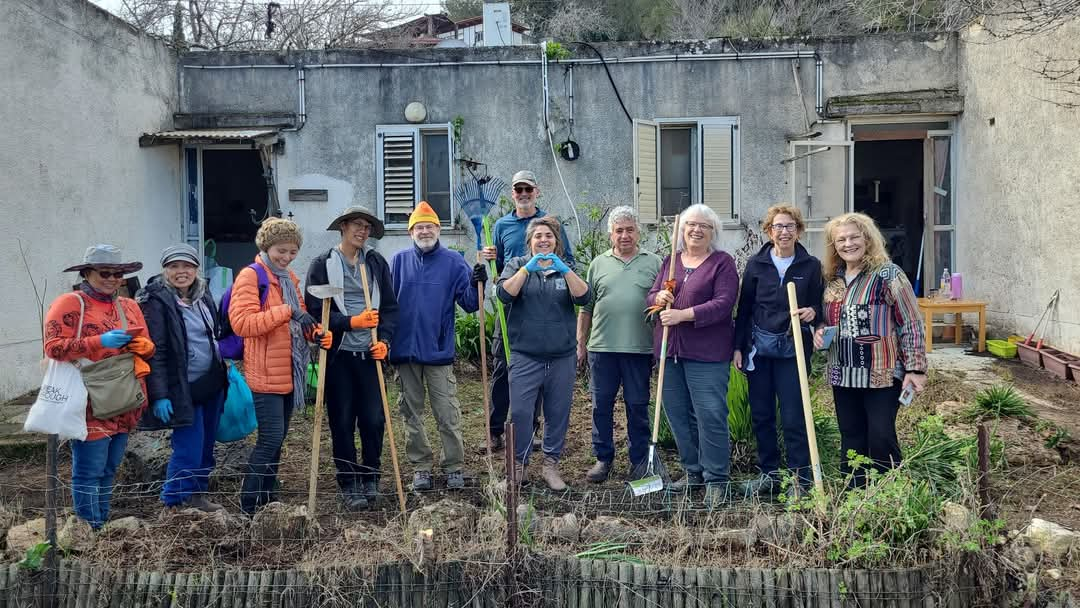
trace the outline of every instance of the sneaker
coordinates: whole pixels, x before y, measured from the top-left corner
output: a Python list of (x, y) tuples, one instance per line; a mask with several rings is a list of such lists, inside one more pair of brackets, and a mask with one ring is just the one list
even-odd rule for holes
[(586, 474), (586, 480), (592, 483), (601, 483), (607, 480), (610, 474), (612, 466), (612, 462), (601, 461), (597, 461), (593, 466)]
[(446, 483), (447, 489), (461, 489), (465, 487), (465, 481), (463, 473), (462, 471), (448, 473)]
[(194, 508), (204, 512), (209, 512), (224, 511), (225, 507), (217, 503), (212, 502), (207, 499), (205, 495), (201, 494), (197, 494), (192, 496), (181, 504), (183, 508)]
[(703, 473), (699, 472), (689, 472), (681, 479), (673, 482), (669, 485), (669, 489), (674, 492), (682, 492), (691, 489), (700, 487), (705, 485)]
[(415, 491), (428, 491), (433, 489), (433, 485), (431, 473), (430, 471), (419, 470), (414, 473), (412, 488)]
[(551, 490), (559, 492), (566, 490), (567, 486), (561, 477), (558, 468), (558, 461), (550, 456), (545, 456), (543, 462), (541, 475)]
[(707, 509), (715, 509), (731, 500), (729, 482), (711, 482), (706, 485), (706, 490), (704, 504)]
[[(492, 450), (497, 452), (503, 450), (505, 446), (502, 435), (492, 435)], [(476, 449), (476, 453), (482, 456), (488, 455), (487, 443), (486, 436), (479, 443)]]

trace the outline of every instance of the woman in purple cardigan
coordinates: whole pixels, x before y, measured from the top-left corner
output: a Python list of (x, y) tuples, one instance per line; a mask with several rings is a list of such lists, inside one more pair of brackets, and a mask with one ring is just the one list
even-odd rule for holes
[[(696, 203), (682, 213), (675, 258), (667, 257), (647, 298), (647, 305), (672, 306), (670, 310), (661, 311), (654, 332), (654, 350), (659, 357), (662, 326), (669, 326), (666, 368), (662, 395), (665, 409), (686, 475), (683, 479), (672, 484), (671, 489), (681, 491), (696, 486), (706, 485), (706, 504), (711, 506), (726, 501), (730, 458), (726, 395), (734, 339), (733, 310), (738, 294), (738, 276), (734, 259), (719, 248), (720, 219), (709, 207)], [(671, 263), (675, 264), (675, 294), (663, 288)]]

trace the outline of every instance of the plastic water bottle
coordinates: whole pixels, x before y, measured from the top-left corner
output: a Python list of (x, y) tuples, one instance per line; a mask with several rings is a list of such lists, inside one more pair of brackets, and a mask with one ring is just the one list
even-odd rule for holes
[(943, 299), (951, 299), (951, 274), (946, 266), (941, 276), (939, 288), (939, 296)]

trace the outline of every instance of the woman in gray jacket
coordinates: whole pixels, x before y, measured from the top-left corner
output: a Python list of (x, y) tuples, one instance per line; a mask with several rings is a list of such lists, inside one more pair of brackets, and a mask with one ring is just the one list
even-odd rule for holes
[(511, 353), (509, 372), (511, 418), (517, 430), (514, 446), (518, 480), (524, 481), (524, 472), (532, 447), (531, 432), (534, 406), (538, 393), (542, 393), (544, 425), (542, 477), (552, 490), (561, 491), (567, 488), (559, 473), (558, 466), (568, 425), (576, 368), (576, 326), (575, 305), (585, 305), (593, 298), (589, 285), (564, 262), (566, 244), (561, 241), (561, 226), (555, 217), (545, 216), (530, 221), (524, 239), (531, 254), (509, 260), (497, 284), (497, 296), (507, 306), (507, 332)]

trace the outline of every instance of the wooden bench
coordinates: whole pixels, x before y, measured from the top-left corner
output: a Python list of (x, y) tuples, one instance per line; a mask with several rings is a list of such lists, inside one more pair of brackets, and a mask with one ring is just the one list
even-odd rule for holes
[(962, 313), (977, 313), (979, 318), (977, 352), (985, 352), (986, 330), (986, 302), (971, 300), (933, 300), (925, 298), (918, 298), (918, 304), (925, 320), (926, 344), (926, 351), (931, 353), (933, 349), (932, 340), (933, 318), (934, 314), (954, 314), (955, 319), (954, 342), (960, 345), (963, 325)]

